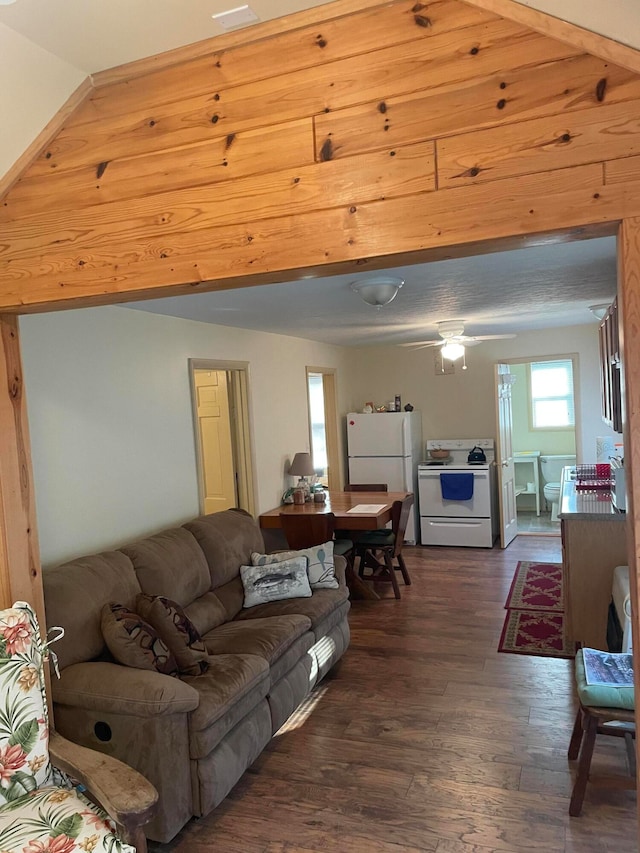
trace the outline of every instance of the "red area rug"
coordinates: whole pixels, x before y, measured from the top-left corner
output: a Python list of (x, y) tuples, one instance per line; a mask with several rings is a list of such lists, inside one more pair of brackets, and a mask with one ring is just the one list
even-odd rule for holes
[(566, 658), (575, 657), (575, 644), (564, 637), (563, 624), (563, 607), (562, 568), (560, 564), (520, 561), (517, 566), (506, 604), (507, 613), (498, 648), (499, 652)]
[(521, 561), (517, 565), (516, 570), (505, 606), (508, 609), (562, 612), (564, 608), (562, 584), (562, 565), (555, 563), (544, 563)]

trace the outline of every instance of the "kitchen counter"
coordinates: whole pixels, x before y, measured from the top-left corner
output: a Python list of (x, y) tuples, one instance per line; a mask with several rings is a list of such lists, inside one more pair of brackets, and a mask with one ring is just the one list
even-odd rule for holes
[(607, 649), (606, 637), (608, 609), (611, 596), (614, 567), (628, 564), (626, 539), (626, 514), (616, 510), (612, 503), (610, 490), (581, 491), (576, 489), (575, 467), (564, 467), (561, 484), (560, 512), (566, 621), (565, 626), (566, 635), (585, 646), (603, 650)]
[(575, 475), (575, 467), (565, 467), (562, 474), (559, 513), (560, 519), (580, 519), (587, 520), (596, 516), (601, 520), (624, 521), (625, 514), (616, 510), (612, 502), (610, 490), (576, 490)]

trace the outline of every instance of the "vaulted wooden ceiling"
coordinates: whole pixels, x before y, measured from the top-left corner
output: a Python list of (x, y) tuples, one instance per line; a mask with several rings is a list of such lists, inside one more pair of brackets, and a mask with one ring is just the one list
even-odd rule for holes
[(5, 197), (0, 208), (0, 311), (29, 311), (189, 292), (293, 277), (297, 270), (341, 271), (408, 259), (422, 260), (490, 239), (603, 226), (599, 233), (609, 233), (617, 218), (640, 213), (634, 184), (640, 174), (640, 77), (635, 73), (472, 3), (453, 0), (385, 3), (369, 7), (348, 0), (331, 6), (331, 19), (298, 26), (260, 39), (260, 27), (234, 46), (156, 69), (152, 60), (124, 75), (107, 75)]

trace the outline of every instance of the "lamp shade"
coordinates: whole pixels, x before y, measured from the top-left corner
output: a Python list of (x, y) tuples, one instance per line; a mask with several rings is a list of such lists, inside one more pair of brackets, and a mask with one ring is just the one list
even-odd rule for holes
[(315, 472), (310, 452), (299, 452), (296, 453), (289, 469), (289, 475), (302, 477), (309, 476), (313, 476)]

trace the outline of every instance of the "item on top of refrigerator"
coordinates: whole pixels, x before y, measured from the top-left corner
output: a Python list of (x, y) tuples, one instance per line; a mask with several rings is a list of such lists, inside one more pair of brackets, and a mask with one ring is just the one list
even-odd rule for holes
[(408, 412), (412, 412), (414, 408), (412, 404), (408, 403), (404, 405), (404, 411)]
[(366, 403), (363, 408), (362, 413), (364, 414), (368, 414), (373, 413), (373, 404), (369, 403)]
[(402, 408), (401, 405), (401, 396), (397, 394), (395, 396), (395, 404), (394, 408), (396, 412), (400, 412)]
[(396, 411), (395, 400), (392, 400), (387, 403), (386, 410), (389, 412), (394, 412)]

